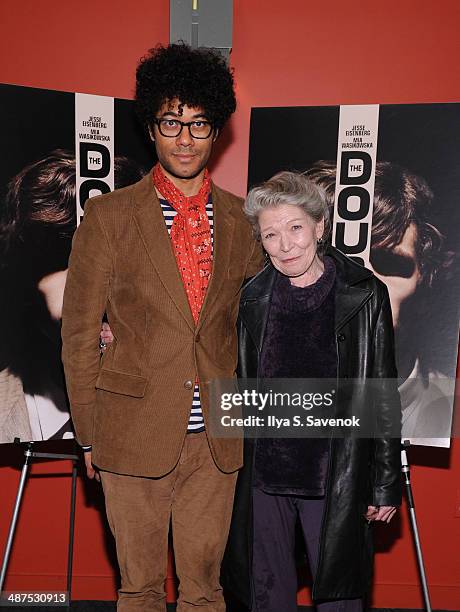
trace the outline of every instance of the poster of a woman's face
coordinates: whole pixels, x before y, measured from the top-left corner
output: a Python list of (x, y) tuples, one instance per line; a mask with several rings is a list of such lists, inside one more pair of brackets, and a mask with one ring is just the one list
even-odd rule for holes
[[(380, 106), (374, 188), (369, 267), (387, 286), (391, 300), (402, 406), (403, 437), (422, 445), (448, 446), (452, 419), (458, 339), (460, 283), (458, 250), (460, 217), (458, 203), (460, 196), (460, 104), (436, 105), (402, 105)], [(254, 109), (252, 114), (249, 182), (250, 187), (282, 169), (304, 170), (324, 191), (332, 219), (335, 204), (339, 107), (300, 107), (291, 109)], [(270, 144), (266, 142), (267, 124), (284, 126), (282, 130), (269, 130)]]
[[(37, 116), (28, 116), (26, 125), (5, 125), (3, 149), (14, 152), (19, 137), (25, 147), (35, 136), (41, 143), (34, 141), (29, 153), (22, 151), (15, 164), (10, 161), (1, 178), (0, 229), (0, 443), (13, 442), (16, 437), (22, 441), (57, 439), (73, 437), (60, 355), (61, 349), (60, 330), (63, 296), (73, 235), (77, 224), (76, 189), (76, 167), (73, 134), (73, 94), (6, 86), (2, 86), (0, 92), (13, 117), (20, 116), (20, 107), (28, 103)], [(119, 155), (114, 159), (115, 187), (119, 188), (137, 182), (143, 175), (140, 163)], [(65, 127), (60, 134), (48, 134), (42, 129), (58, 112), (65, 115)], [(46, 149), (61, 140), (65, 148)], [(29, 157), (29, 161), (13, 174), (10, 173)], [(47, 102), (43, 109), (39, 102)]]

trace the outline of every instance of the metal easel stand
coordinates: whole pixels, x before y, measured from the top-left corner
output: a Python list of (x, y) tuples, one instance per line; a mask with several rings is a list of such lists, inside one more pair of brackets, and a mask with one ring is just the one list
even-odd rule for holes
[(33, 458), (64, 459), (72, 461), (71, 501), (70, 508), (69, 537), (67, 565), (67, 583), (68, 601), (67, 606), (70, 610), (71, 600), (72, 574), (74, 537), (76, 494), (77, 470), (77, 464), (79, 459), (78, 455), (68, 454), (33, 452), (33, 442), (22, 443), (18, 442), (24, 447), (24, 453), (25, 459), (21, 474), (19, 485), (14, 508), (7, 539), (2, 565), (0, 577), (0, 594), (2, 593), (8, 564), (14, 538), (16, 526), (26, 482), (29, 468)]
[(403, 440), (401, 454), (402, 472), (404, 476), (404, 480), (410, 519), (413, 535), (420, 577), (422, 585), (423, 595), (426, 611), (431, 612), (432, 611), (425, 570), (422, 551), (417, 524), (414, 499), (412, 491), (410, 475), (410, 466), (408, 462), (407, 451), (410, 445), (410, 440)]

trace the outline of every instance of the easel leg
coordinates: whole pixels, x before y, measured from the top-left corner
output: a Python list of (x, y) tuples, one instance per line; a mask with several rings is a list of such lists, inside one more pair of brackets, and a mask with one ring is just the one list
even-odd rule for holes
[(28, 443), (25, 452), (25, 461), (22, 469), (13, 515), (8, 534), (2, 566), (0, 577), (0, 593), (2, 592), (13, 541), (18, 517), (26, 481), (29, 466), (32, 455), (32, 443)]
[(67, 574), (68, 607), (69, 610), (71, 606), (72, 573), (73, 567), (73, 553), (74, 541), (75, 519), (76, 497), (77, 475), (77, 461), (74, 460), (72, 470), (71, 495), (70, 521), (69, 528), (69, 542), (68, 551)]
[(405, 440), (402, 445), (401, 460), (402, 458), (402, 470), (404, 477), (404, 482), (406, 489), (408, 508), (409, 506), (409, 514), (414, 540), (418, 565), (426, 611), (430, 612), (432, 611), (423, 558), (416, 517), (414, 499), (411, 486), (410, 471), (410, 467), (408, 461), (407, 452), (410, 442)]

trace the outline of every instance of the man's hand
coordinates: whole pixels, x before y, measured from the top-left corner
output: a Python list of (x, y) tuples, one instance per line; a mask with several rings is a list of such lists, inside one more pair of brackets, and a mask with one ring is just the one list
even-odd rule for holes
[(100, 335), (100, 347), (103, 353), (106, 349), (108, 344), (112, 343), (114, 339), (110, 326), (107, 322), (103, 322), (102, 325)]
[(87, 476), (90, 479), (96, 479), (99, 483), (100, 481), (100, 476), (98, 470), (94, 468), (94, 467), (91, 460), (92, 459), (92, 455), (91, 451), (86, 451), (88, 452), (84, 452), (84, 456)]
[(365, 517), (368, 522), (375, 521), (380, 521), (384, 522), (389, 523), (392, 518), (396, 512), (397, 508), (393, 506), (379, 506), (381, 507), (373, 506), (368, 506), (367, 513), (366, 511)]

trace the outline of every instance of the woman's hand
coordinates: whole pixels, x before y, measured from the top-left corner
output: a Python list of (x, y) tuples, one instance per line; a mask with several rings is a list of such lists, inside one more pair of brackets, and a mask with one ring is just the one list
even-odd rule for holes
[(393, 506), (368, 506), (367, 513), (366, 511), (365, 517), (368, 522), (375, 521), (380, 521), (384, 522), (389, 523), (392, 518), (396, 512), (397, 508)]
[(102, 353), (106, 350), (108, 344), (112, 343), (114, 339), (112, 332), (108, 323), (103, 321), (100, 334), (100, 340), (99, 345)]
[(94, 479), (99, 482), (100, 482), (100, 478), (99, 471), (93, 466), (92, 461), (92, 455), (91, 451), (85, 451), (84, 453), (84, 457), (87, 476), (90, 479)]

